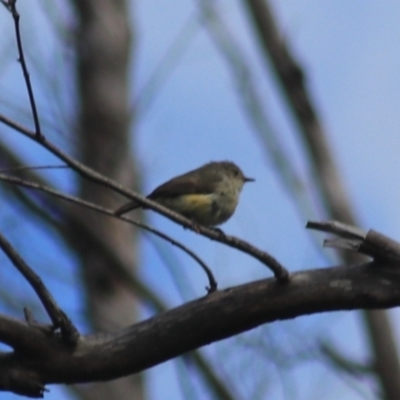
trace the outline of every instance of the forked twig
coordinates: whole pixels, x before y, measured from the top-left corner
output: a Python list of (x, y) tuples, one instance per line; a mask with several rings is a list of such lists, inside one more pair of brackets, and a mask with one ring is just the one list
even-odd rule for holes
[(20, 16), (17, 10), (16, 5), (17, 0), (9, 0), (8, 2), (2, 1), (2, 2), (10, 12), (13, 18), (16, 36), (18, 52), (18, 60), (21, 66), (26, 84), (27, 89), (35, 127), (35, 131), (38, 138), (42, 138), (42, 134), (37, 110), (36, 104), (29, 73), (26, 63), (23, 49), (19, 24)]
[[(226, 235), (221, 235), (218, 231), (202, 226), (194, 225), (192, 221), (177, 213), (128, 189), (81, 163), (69, 156), (56, 146), (43, 137), (39, 137), (33, 132), (1, 114), (0, 115), (0, 121), (34, 141), (40, 144), (82, 176), (94, 182), (109, 188), (116, 192), (121, 194), (163, 215), (181, 225), (214, 240), (247, 253), (257, 259), (273, 271), (275, 277), (281, 281), (287, 281), (289, 277), (289, 273), (274, 257), (245, 241), (235, 237)], [(119, 218), (125, 221), (129, 219)]]
[(20, 273), (21, 273), (35, 291), (47, 312), (52, 322), (54, 329), (60, 328), (61, 333), (63, 337), (70, 342), (75, 342), (79, 336), (79, 333), (75, 327), (63, 311), (60, 309), (50, 293), (40, 278), (27, 264), (13, 247), (0, 232), (0, 247)]
[[(0, 121), (17, 131), (23, 134), (41, 145), (73, 169), (82, 176), (94, 182), (109, 188), (116, 192), (136, 201), (141, 205), (145, 206), (169, 218), (185, 227), (193, 230), (211, 239), (222, 243), (242, 251), (254, 257), (272, 270), (276, 278), (282, 281), (287, 281), (289, 277), (288, 271), (273, 257), (269, 254), (257, 248), (249, 243), (235, 237), (226, 235), (206, 227), (194, 225), (192, 221), (175, 212), (132, 191), (124, 188), (121, 185), (79, 162), (65, 153), (56, 146), (50, 142), (42, 135), (28, 71), (26, 65), (22, 46), (19, 27), (19, 15), (16, 9), (16, 0), (10, 0), (6, 5), (12, 14), (14, 20), (17, 38), (19, 57), (28, 91), (32, 111), (35, 122), (35, 133), (0, 114)], [(210, 286), (210, 291), (215, 281)]]
[[(0, 180), (8, 182), (50, 194), (63, 200), (77, 204), (109, 216), (115, 217), (114, 211), (87, 201), (75, 197), (37, 183), (27, 181), (23, 179), (6, 175), (0, 173)], [(165, 240), (183, 251), (195, 260), (205, 272), (209, 281), (209, 286), (205, 288), (210, 293), (217, 289), (217, 283), (210, 269), (201, 258), (186, 246), (160, 231), (138, 221), (136, 221), (126, 217), (121, 217), (119, 218), (131, 224), (146, 230)]]

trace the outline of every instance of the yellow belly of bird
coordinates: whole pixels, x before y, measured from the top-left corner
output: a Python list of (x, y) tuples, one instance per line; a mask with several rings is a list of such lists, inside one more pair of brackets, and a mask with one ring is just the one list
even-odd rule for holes
[(237, 202), (229, 202), (224, 201), (222, 209), (221, 208), (221, 199), (214, 194), (192, 194), (188, 195), (183, 195), (172, 198), (168, 198), (158, 199), (158, 201), (166, 207), (171, 209), (179, 213), (201, 225), (210, 226), (215, 226), (223, 223), (232, 215), (236, 207)]

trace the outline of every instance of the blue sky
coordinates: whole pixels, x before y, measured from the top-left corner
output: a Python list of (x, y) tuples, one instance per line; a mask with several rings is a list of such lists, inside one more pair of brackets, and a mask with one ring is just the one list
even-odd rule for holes
[[(133, 150), (144, 176), (143, 191), (147, 192), (167, 179), (211, 160), (231, 159), (257, 181), (245, 187), (236, 215), (222, 227), (226, 232), (243, 237), (273, 254), (291, 270), (318, 267), (331, 264), (316, 247), (311, 234), (304, 230), (305, 220), (319, 216), (311, 212), (300, 214), (284, 186), (280, 176), (245, 114), (239, 101), (238, 86), (233, 79), (228, 65), (216, 48), (208, 32), (197, 23), (197, 3), (178, 0), (163, 3), (153, 0), (137, 1), (130, 12), (136, 25), (136, 53), (132, 67), (132, 105), (136, 106), (158, 66), (173, 45), (179, 58), (163, 64), (161, 82), (142, 115), (138, 115)], [(399, 237), (400, 213), (398, 209), (400, 188), (397, 182), (400, 114), (397, 100), (400, 82), (398, 75), (400, 59), (396, 44), (400, 42), (398, 23), (400, 3), (393, 0), (383, 2), (306, 0), (276, 0), (271, 2), (279, 19), (282, 36), (289, 44), (306, 73), (307, 84), (328, 134), (328, 139), (362, 228), (374, 228), (395, 238)], [(238, 42), (254, 72), (254, 78), (268, 117), (268, 124), (277, 134), (287, 153), (308, 188), (312, 190), (313, 182), (290, 114), (282, 108), (283, 100), (271, 74), (264, 75), (264, 61), (259, 55), (241, 3), (233, 0), (218, 1), (223, 19)], [(319, 363), (308, 362), (289, 372), (282, 373), (274, 365), (274, 356), (270, 355), (265, 362), (254, 362), (259, 372), (262, 368), (280, 384), (270, 385), (263, 393), (269, 400), (298, 399), (354, 399), (373, 398), (370, 385), (357, 390)], [(265, 328), (271, 343), (280, 346), (276, 337), (284, 337), (297, 348), (311, 336), (317, 333), (329, 338), (345, 352), (361, 360), (368, 358), (360, 314), (347, 312), (305, 317)], [(161, 217), (148, 213), (150, 221), (200, 253), (213, 270), (221, 288), (269, 276), (269, 271), (247, 256), (186, 231)], [(142, 254), (142, 275), (172, 306), (204, 294), (205, 278), (193, 262), (162, 243), (162, 248), (180, 261), (176, 274), (184, 275), (189, 283), (183, 296), (179, 294), (168, 269), (155, 253), (153, 245), (143, 239)], [(44, 67), (49, 77), (58, 83), (60, 72), (53, 65), (61, 65), (67, 56), (58, 49), (42, 11), (33, 3), (21, 7), (22, 25), (30, 41), (30, 56), (40, 55), (48, 62)], [(22, 108), (26, 97), (17, 63), (12, 55), (12, 39), (2, 36), (0, 42), (0, 90), (0, 112)], [(172, 392), (169, 398), (181, 399), (176, 364), (167, 363), (150, 370), (148, 388), (152, 400), (165, 399), (166, 388)], [(39, 105), (48, 127), (56, 126), (57, 117), (64, 109), (68, 115), (74, 114), (67, 83), (59, 83), (64, 107), (60, 107), (52, 101), (33, 69), (32, 78), (37, 90)], [(206, 354), (215, 358), (229, 347), (254, 336), (245, 336), (207, 347)], [(69, 311), (80, 313), (74, 289), (66, 289), (61, 301)], [(18, 149), (39, 164), (40, 155), (32, 155), (32, 148), (18, 138)], [(65, 280), (74, 283), (72, 261), (66, 257)], [(50, 137), (60, 143), (66, 140), (56, 129), (48, 129)], [(53, 388), (47, 399), (63, 398), (59, 390)], [(0, 23), (10, 27), (6, 13), (0, 9)], [(240, 351), (244, 360), (253, 354), (242, 346)], [(398, 311), (391, 311), (395, 327), (398, 332)], [(49, 269), (52, 252), (56, 258), (58, 249), (53, 243), (49, 255)], [(63, 187), (72, 187), (73, 180), (67, 180)], [(230, 355), (233, 371), (236, 359)], [(43, 2), (44, 9), (50, 7), (50, 2)], [(229, 367), (222, 373), (229, 378)], [(6, 140), (16, 140), (10, 134)]]

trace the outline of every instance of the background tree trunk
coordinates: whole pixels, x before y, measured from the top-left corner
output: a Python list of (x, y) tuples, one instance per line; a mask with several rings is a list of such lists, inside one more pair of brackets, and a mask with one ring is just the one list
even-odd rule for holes
[[(76, 34), (76, 72), (80, 106), (78, 114), (77, 129), (75, 133), (79, 159), (85, 164), (129, 187), (133, 187), (135, 182), (135, 169), (130, 150), (130, 133), (134, 119), (129, 104), (129, 66), (132, 38), (129, 16), (128, 0), (80, 0), (73, 2), (77, 15), (78, 24)], [(122, 284), (121, 280), (111, 268), (109, 262), (102, 257), (96, 245), (81, 232), (74, 229), (75, 225), (71, 223), (69, 235), (73, 239), (80, 258), (86, 291), (88, 316), (94, 331), (106, 331), (115, 330), (133, 323), (137, 317), (137, 304), (134, 294)], [(79, 210), (85, 223), (101, 236), (134, 270), (137, 258), (136, 233), (132, 227), (110, 218), (83, 210)], [(85, 399), (143, 399), (141, 375), (136, 374), (125, 378), (109, 382), (90, 385), (88, 390), (79, 390)], [(79, 179), (81, 197), (96, 203), (115, 208), (119, 202), (106, 189), (85, 179)]]

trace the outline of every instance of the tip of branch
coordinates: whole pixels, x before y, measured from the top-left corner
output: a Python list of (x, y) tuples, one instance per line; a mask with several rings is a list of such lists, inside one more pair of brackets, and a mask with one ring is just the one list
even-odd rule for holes
[(317, 221), (307, 221), (306, 228), (335, 234), (343, 238), (356, 239), (360, 239), (362, 240), (366, 238), (367, 232), (364, 231), (351, 225), (346, 224), (338, 221), (331, 220), (329, 221), (325, 221), (321, 222)]

